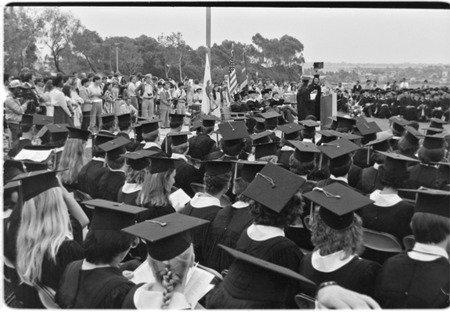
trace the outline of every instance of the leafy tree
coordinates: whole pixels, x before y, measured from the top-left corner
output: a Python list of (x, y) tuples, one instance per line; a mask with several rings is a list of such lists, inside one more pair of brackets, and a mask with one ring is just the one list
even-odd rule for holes
[(97, 70), (105, 70), (105, 50), (107, 49), (103, 44), (103, 40), (96, 31), (92, 31), (88, 29), (83, 29), (83, 30), (74, 34), (72, 40), (73, 52), (82, 56), (89, 67), (94, 73), (97, 73)]
[(164, 50), (163, 58), (166, 65), (164, 68), (165, 70), (165, 76), (169, 77), (170, 68), (178, 65), (180, 81), (183, 80), (182, 69), (182, 60), (183, 56), (187, 49), (187, 45), (183, 38), (182, 34), (180, 32), (176, 33), (172, 32), (170, 35), (166, 35), (162, 34), (158, 36), (158, 41), (160, 45)]

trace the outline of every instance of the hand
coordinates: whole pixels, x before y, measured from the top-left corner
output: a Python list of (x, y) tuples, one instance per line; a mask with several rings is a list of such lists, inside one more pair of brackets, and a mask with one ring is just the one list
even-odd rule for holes
[(370, 297), (365, 295), (360, 294), (356, 292), (349, 290), (337, 285), (332, 285), (320, 289), (317, 295), (318, 303), (318, 307), (322, 309), (381, 309), (377, 302)]

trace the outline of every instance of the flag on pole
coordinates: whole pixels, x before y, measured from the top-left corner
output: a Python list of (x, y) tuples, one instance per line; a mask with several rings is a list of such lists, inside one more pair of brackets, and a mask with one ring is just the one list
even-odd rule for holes
[(246, 88), (247, 90), (248, 88), (248, 81), (247, 64), (246, 62), (245, 49), (243, 54), (244, 62), (244, 66), (242, 70), (242, 76), (244, 77), (244, 81), (240, 84), (240, 86), (239, 90), (242, 91)]
[(202, 100), (201, 107), (201, 113), (208, 115), (213, 115), (219, 118), (221, 117), (220, 107), (214, 103), (213, 96), (212, 98), (213, 86), (211, 76), (210, 63), (208, 53), (206, 53), (205, 71), (204, 75), (203, 84)]
[(229, 94), (231, 99), (233, 97), (231, 96), (235, 93), (237, 86), (237, 82), (235, 66), (234, 59), (234, 55), (233, 57), (234, 51), (234, 45), (232, 45), (231, 54), (229, 62)]

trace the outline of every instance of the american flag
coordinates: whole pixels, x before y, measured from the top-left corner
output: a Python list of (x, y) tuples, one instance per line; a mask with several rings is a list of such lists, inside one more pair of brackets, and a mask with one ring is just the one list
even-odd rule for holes
[(231, 57), (230, 55), (229, 68), (229, 75), (230, 73), (229, 80), (229, 94), (232, 95), (235, 93), (237, 87), (236, 68), (235, 70), (234, 55), (233, 57), (234, 51), (234, 47), (232, 44)]

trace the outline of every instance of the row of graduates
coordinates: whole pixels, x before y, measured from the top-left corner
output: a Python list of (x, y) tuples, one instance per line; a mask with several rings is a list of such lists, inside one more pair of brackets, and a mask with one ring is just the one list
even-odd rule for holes
[(415, 89), (404, 89), (397, 91), (387, 91), (380, 89), (373, 89), (369, 90), (365, 89), (356, 92), (350, 95), (344, 91), (338, 90), (338, 110), (346, 113), (350, 111), (352, 104), (359, 106), (367, 117), (388, 118), (392, 116), (402, 116), (409, 121), (420, 121), (425, 122), (430, 120), (430, 118), (444, 118), (447, 122), (450, 117), (450, 95), (448, 87), (443, 87), (439, 88)]
[[(221, 264), (223, 256), (218, 251), (218, 244), (230, 241), (230, 246), (267, 261), (279, 264), (298, 272), (298, 266), (305, 258), (295, 242), (300, 245), (309, 239), (307, 233), (298, 221), (311, 213), (306, 208), (302, 215), (299, 208), (302, 198), (294, 195), (301, 189), (304, 194), (318, 187), (313, 193), (322, 194), (326, 200), (330, 194), (340, 194), (347, 199), (343, 207), (348, 207), (351, 203), (360, 201), (354, 210), (369, 205), (372, 201), (350, 189), (345, 181), (352, 166), (350, 154), (358, 150), (357, 146), (348, 140), (357, 136), (342, 132), (347, 126), (353, 130), (353, 120), (346, 118), (338, 118), (336, 130), (322, 131), (321, 148), (312, 143), (316, 135), (312, 135), (317, 124), (310, 120), (303, 121), (299, 124), (290, 124), (280, 127), (283, 133), (283, 140), (276, 136), (273, 126), (279, 116), (270, 113), (260, 125), (269, 128), (250, 136), (243, 121), (226, 122), (218, 126), (222, 137), (221, 149), (205, 155), (204, 159), (217, 161), (204, 163), (204, 191), (197, 193), (187, 206), (180, 212), (213, 222), (209, 228), (193, 232), (194, 250), (197, 258), (203, 264), (220, 271), (229, 267), (229, 263)], [(141, 143), (143, 149), (125, 155), (130, 142), (122, 137), (116, 138), (99, 145), (99, 149), (107, 153), (106, 162), (110, 173), (105, 180), (110, 182), (114, 180), (114, 161), (126, 158), (134, 171), (143, 171), (147, 174), (167, 178), (161, 181), (167, 195), (171, 188), (171, 180), (178, 175), (178, 163), (173, 156), (177, 153), (178, 139), (187, 146), (187, 134), (171, 135), (172, 158), (161, 158), (163, 152), (154, 141), (149, 140), (146, 134), (153, 132), (158, 123), (144, 122), (140, 125), (145, 142)], [(232, 307), (277, 307), (292, 306), (292, 294), (299, 291), (297, 286), (281, 287), (277, 283), (267, 286), (267, 281), (249, 285), (247, 277), (240, 272), (229, 275), (217, 290), (218, 295), (210, 298), (232, 298), (219, 303), (215, 307), (221, 308)], [(327, 255), (327, 247), (316, 250), (316, 257), (311, 254), (311, 262), (307, 261), (300, 272), (318, 283), (321, 275), (327, 280), (337, 279), (339, 284), (353, 290), (373, 295), (374, 278), (379, 267), (375, 262), (354, 260), (361, 245), (360, 235), (349, 252), (350, 262), (340, 263), (337, 270), (324, 269), (313, 260), (320, 256)], [(293, 173), (274, 165), (267, 165), (266, 171), (262, 171), (259, 175), (255, 172), (246, 180), (255, 182), (252, 194), (251, 189), (241, 186), (236, 180), (244, 181), (245, 171), (237, 168), (246, 164), (232, 165), (227, 161), (253, 157), (261, 161), (278, 162), (284, 158), (278, 152), (291, 152), (288, 158), (288, 166)], [(338, 205), (331, 205), (305, 196), (308, 200), (316, 202), (326, 209), (321, 209), (321, 217), (315, 216), (314, 220), (327, 219), (323, 212), (328, 208), (337, 218), (330, 217), (333, 221), (325, 222), (327, 226), (342, 234), (342, 230), (358, 225), (354, 220), (353, 210), (345, 217), (346, 222), (341, 222), (342, 211), (334, 210)], [(206, 141), (214, 141), (208, 133), (214, 123), (214, 118), (204, 117), (200, 128), (202, 133), (190, 139), (194, 152), (204, 144), (197, 144), (199, 137)], [(303, 164), (313, 172), (316, 156), (319, 151), (323, 153), (319, 162), (328, 164), (328, 169), (320, 168), (315, 173), (324, 177), (317, 183), (309, 179), (307, 169), (301, 172)], [(146, 207), (144, 220), (173, 212), (153, 207)], [(365, 129), (373, 129), (372, 125), (361, 119), (355, 126), (362, 134)], [(73, 130), (69, 137), (83, 141), (85, 133), (80, 130)], [(407, 296), (402, 304), (406, 304), (410, 307), (419, 307), (413, 296)], [(255, 145), (254, 156), (245, 152), (249, 138)], [(388, 153), (386, 159), (393, 159), (405, 163), (411, 159), (398, 157)], [(236, 203), (221, 210), (223, 198)], [(233, 195), (239, 194), (248, 189), (246, 196), (235, 202)], [(248, 163), (249, 167), (258, 167), (260, 171), (264, 164)], [(323, 246), (330, 243), (330, 237), (324, 238)], [(108, 196), (117, 194), (122, 190), (118, 187), (119, 192), (108, 191)], [(443, 141), (443, 137), (439, 135), (430, 139)], [(390, 168), (407, 168), (392, 163)], [(146, 172), (149, 163), (147, 157), (151, 157), (150, 172)], [(334, 140), (331, 134), (338, 135), (342, 139)], [(210, 299), (210, 307), (214, 307), (214, 299)], [(316, 246), (320, 246), (316, 237), (313, 241)], [(394, 300), (391, 307), (401, 304)], [(326, 232), (320, 230), (316, 234), (320, 236)], [(348, 237), (343, 236), (341, 242), (348, 241)], [(437, 281), (435, 276), (430, 276), (432, 282)], [(336, 252), (343, 246), (333, 247)], [(341, 188), (334, 183), (342, 184), (345, 189)], [(240, 172), (242, 179), (235, 179)], [(328, 184), (333, 184), (333, 188), (327, 189)], [(285, 142), (281, 150), (276, 148)], [(366, 282), (354, 282), (364, 278)], [(140, 192), (135, 195), (139, 197), (145, 192)], [(348, 280), (349, 271), (354, 273)], [(151, 197), (157, 197), (158, 190)], [(374, 139), (385, 143), (387, 140)], [(144, 184), (142, 190), (149, 189)], [(318, 261), (327, 262), (320, 257)], [(100, 192), (99, 198), (105, 195)], [(96, 137), (108, 136), (100, 134)], [(236, 211), (243, 212), (235, 215)], [(357, 264), (358, 269), (352, 268)], [(263, 130), (255, 126), (258, 131)], [(88, 172), (93, 172), (92, 167)]]

